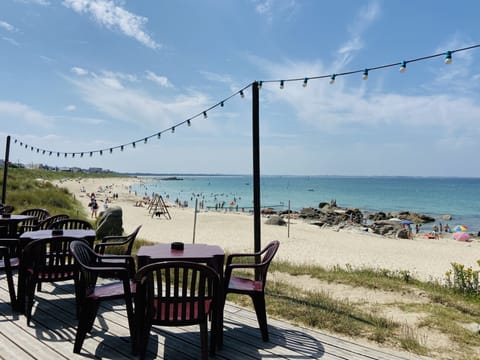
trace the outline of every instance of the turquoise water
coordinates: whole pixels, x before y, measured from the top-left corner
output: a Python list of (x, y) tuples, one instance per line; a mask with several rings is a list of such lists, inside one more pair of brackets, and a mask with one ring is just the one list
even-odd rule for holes
[[(335, 198), (338, 206), (358, 208), (366, 213), (380, 211), (388, 212), (409, 210), (433, 216), (443, 223), (441, 216), (449, 213), (453, 218), (449, 225), (464, 224), (469, 227), (469, 232), (478, 232), (480, 228), (480, 178), (436, 178), (414, 177), (351, 177), (329, 176), (262, 176), (261, 181), (261, 206), (287, 209), (290, 200), (291, 209), (296, 210), (306, 207), (318, 207), (319, 202), (328, 202)], [(178, 199), (193, 208), (196, 199), (204, 202), (206, 208), (214, 208), (222, 204), (227, 208), (233, 200), (239, 209), (251, 210), (253, 206), (252, 176), (190, 176), (176, 175), (183, 180), (173, 181), (160, 180), (161, 177), (145, 177), (145, 183), (131, 188), (141, 195), (159, 194), (173, 202)]]

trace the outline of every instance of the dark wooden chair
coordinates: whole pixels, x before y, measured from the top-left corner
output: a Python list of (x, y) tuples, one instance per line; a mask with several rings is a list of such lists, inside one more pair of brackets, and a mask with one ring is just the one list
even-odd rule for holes
[(100, 254), (104, 254), (106, 249), (116, 247), (121, 255), (131, 255), (132, 250), (134, 242), (142, 225), (139, 225), (131, 234), (124, 236), (105, 236), (101, 241), (101, 242), (95, 245), (95, 252)]
[[(110, 255), (100, 255), (95, 253), (85, 242), (79, 241), (73, 241), (70, 245), (70, 250), (76, 261), (79, 268), (80, 274), (76, 295), (79, 312), (79, 318), (74, 347), (74, 353), (80, 353), (86, 334), (91, 331), (101, 302), (118, 299), (124, 299), (126, 304), (130, 333), (132, 344), (132, 353), (135, 347), (135, 332), (134, 315), (132, 303), (132, 293), (135, 293), (135, 285), (132, 280), (135, 270), (135, 264), (132, 256)], [(110, 283), (99, 285), (97, 283), (97, 278), (114, 278), (119, 280)], [(120, 260), (113, 263), (108, 261), (113, 259)]]
[(12, 309), (15, 307), (16, 298), (15, 293), (15, 289), (13, 280), (13, 276), (11, 262), (11, 247), (7, 246), (0, 245), (0, 260), (0, 270), (4, 271), (6, 275), (8, 288), (10, 297), (10, 301)]
[(216, 338), (219, 330), (217, 313), (221, 308), (221, 296), (219, 292), (219, 275), (211, 268), (203, 264), (188, 262), (168, 261), (146, 265), (138, 271), (135, 277), (136, 286), (135, 303), (136, 329), (138, 347), (140, 359), (144, 359), (146, 352), (150, 331), (152, 325), (169, 326), (183, 326), (200, 324), (201, 351), (202, 359), (208, 359), (208, 326), (207, 321), (210, 313), (212, 316), (210, 353), (215, 354)]
[[(79, 239), (62, 236), (56, 236), (51, 238), (35, 240), (27, 244), (24, 249), (20, 269), (25, 275), (25, 284), (20, 284), (20, 286), (25, 286), (25, 312), (27, 319), (27, 324), (30, 324), (31, 318), (31, 313), (34, 301), (35, 291), (36, 285), (45, 282), (58, 282), (68, 280), (74, 280), (76, 290), (78, 286), (78, 269), (73, 256), (70, 251), (70, 243)], [(91, 246), (94, 244), (87, 244)]]
[[(269, 339), (265, 303), (265, 296), (264, 292), (268, 269), (271, 262), (279, 247), (279, 240), (274, 240), (267, 245), (264, 249), (256, 253), (231, 254), (227, 258), (225, 273), (224, 298), (224, 303), (228, 293), (236, 293), (250, 296), (253, 302), (263, 341), (268, 341)], [(252, 277), (235, 276), (231, 274), (235, 271), (240, 269), (241, 271), (250, 270), (257, 274), (256, 278)], [(242, 262), (235, 263), (234, 261), (239, 258), (247, 259), (248, 263)], [(261, 261), (256, 263), (255, 259), (261, 257)]]
[(59, 220), (54, 222), (50, 224), (49, 229), (64, 229), (62, 230), (73, 229), (94, 230), (94, 229), (93, 225), (89, 222), (85, 220), (72, 218), (66, 218), (68, 219)]
[(69, 215), (65, 214), (58, 214), (46, 218), (38, 223), (38, 230), (43, 230), (50, 229), (51, 224), (57, 221), (67, 219), (69, 218)]
[[(14, 211), (14, 207), (10, 205), (0, 204), (0, 215), (3, 214), (10, 214)], [(9, 233), (9, 227), (7, 226), (0, 226), (0, 237), (8, 237)]]
[(34, 216), (34, 219), (26, 220), (22, 221), (19, 225), (18, 229), (20, 234), (27, 231), (33, 231), (38, 230), (38, 223), (43, 220), (50, 216), (50, 213), (46, 209), (38, 208), (33, 208), (31, 209), (27, 209), (21, 212), (20, 215), (25, 215)]

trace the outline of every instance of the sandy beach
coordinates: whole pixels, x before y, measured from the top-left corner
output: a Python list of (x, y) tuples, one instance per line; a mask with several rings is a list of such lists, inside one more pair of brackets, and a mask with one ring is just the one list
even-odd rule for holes
[[(350, 265), (354, 267), (366, 267), (396, 270), (408, 270), (412, 276), (422, 280), (438, 279), (443, 281), (446, 271), (451, 269), (451, 263), (456, 262), (478, 269), (477, 261), (480, 257), (480, 242), (475, 237), (472, 242), (459, 242), (454, 240), (451, 234), (445, 234), (439, 239), (427, 239), (419, 235), (410, 240), (389, 238), (357, 230), (339, 230), (320, 228), (297, 219), (291, 220), (289, 237), (287, 226), (266, 225), (262, 218), (262, 246), (277, 238), (282, 243), (276, 259), (287, 260), (299, 264), (312, 264), (326, 267)], [(168, 208), (172, 218), (152, 216), (147, 207), (134, 206), (142, 198), (129, 191), (129, 185), (143, 181), (139, 178), (116, 178), (65, 180), (57, 185), (67, 188), (83, 205), (90, 216), (88, 193), (95, 193), (101, 212), (106, 197), (111, 201), (109, 206), (120, 206), (123, 211), (123, 226), (126, 233), (131, 232), (137, 225), (143, 225), (138, 237), (152, 242), (167, 243), (178, 241), (189, 243), (193, 242), (195, 212), (193, 208), (179, 208), (173, 205)], [(228, 252), (253, 252), (253, 216), (247, 213), (202, 211), (197, 214), (195, 232), (195, 243), (217, 244)], [(112, 193), (118, 194), (118, 199), (112, 199)]]

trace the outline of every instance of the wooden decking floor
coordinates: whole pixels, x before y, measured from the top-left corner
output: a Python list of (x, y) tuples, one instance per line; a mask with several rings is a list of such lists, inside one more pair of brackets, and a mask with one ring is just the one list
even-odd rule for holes
[[(134, 359), (130, 352), (130, 342), (125, 307), (121, 302), (106, 305), (101, 308), (92, 332), (85, 340), (81, 354), (74, 354), (73, 349), (76, 327), (73, 287), (72, 283), (62, 283), (53, 285), (43, 284), (41, 293), (37, 293), (31, 326), (27, 326), (25, 316), (12, 312), (4, 274), (0, 274), (0, 359), (83, 359), (87, 358), (116, 359)], [(407, 353), (375, 349), (317, 331), (291, 325), (287, 322), (269, 318), (270, 342), (263, 342), (258, 329), (255, 314), (250, 310), (228, 303), (225, 309), (224, 345), (212, 359), (224, 360), (273, 359), (327, 359), (365, 360), (378, 359), (391, 360), (426, 359)], [(197, 326), (178, 328), (154, 327), (150, 338), (147, 359), (198, 359), (200, 354), (199, 345), (199, 331)]]

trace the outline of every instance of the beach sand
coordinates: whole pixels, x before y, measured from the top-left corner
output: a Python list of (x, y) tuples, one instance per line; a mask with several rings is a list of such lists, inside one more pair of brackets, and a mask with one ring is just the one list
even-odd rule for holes
[[(320, 228), (298, 219), (291, 219), (289, 235), (287, 226), (267, 225), (262, 217), (261, 235), (262, 247), (272, 240), (278, 239), (281, 244), (275, 259), (287, 260), (297, 264), (317, 265), (328, 268), (338, 265), (343, 266), (378, 268), (399, 271), (408, 271), (412, 276), (421, 280), (444, 280), (446, 271), (450, 270), (452, 261), (478, 269), (477, 261), (480, 257), (480, 241), (475, 237), (472, 242), (460, 242), (453, 240), (452, 234), (445, 234), (439, 239), (427, 239), (419, 235), (410, 240), (384, 237), (359, 230), (337, 230), (330, 228)], [(152, 217), (147, 207), (138, 207), (134, 204), (142, 198), (129, 191), (129, 186), (137, 182), (143, 182), (141, 178), (90, 178), (79, 180), (64, 180), (56, 184), (67, 189), (84, 204), (86, 212), (90, 215), (88, 194), (95, 192), (99, 206), (99, 212), (103, 210), (104, 199), (108, 197), (111, 202), (108, 206), (120, 206), (123, 211), (123, 225), (125, 232), (130, 233), (137, 225), (143, 225), (138, 237), (152, 242), (169, 243), (176, 241), (191, 243), (193, 239), (195, 213), (193, 208), (181, 208), (171, 205), (168, 209), (172, 217), (172, 220), (156, 216)], [(195, 232), (195, 243), (215, 244), (220, 246), (227, 252), (252, 252), (254, 248), (253, 219), (252, 214), (230, 212), (201, 211), (197, 214)], [(112, 199), (112, 193), (118, 193), (118, 199)]]

